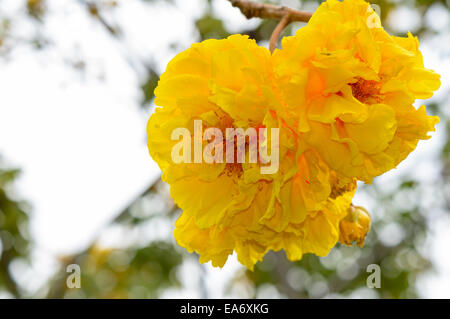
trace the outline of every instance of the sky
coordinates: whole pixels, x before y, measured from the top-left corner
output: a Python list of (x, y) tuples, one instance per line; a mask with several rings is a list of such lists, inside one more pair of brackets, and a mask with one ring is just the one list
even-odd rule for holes
[[(139, 61), (150, 59), (160, 72), (177, 51), (187, 48), (196, 36), (192, 20), (201, 15), (200, 1), (176, 1), (177, 7), (162, 5), (144, 8), (140, 1), (124, 1), (114, 17), (124, 26), (125, 44), (113, 40), (96, 21), (86, 16), (85, 10), (75, 1), (65, 2), (54, 0), (49, 2), (49, 11), (45, 25), (40, 26), (54, 42), (50, 47), (39, 52), (24, 46), (18, 46), (8, 60), (0, 60), (2, 96), (0, 108), (0, 151), (7, 163), (22, 168), (22, 173), (17, 184), (17, 195), (32, 204), (31, 232), (37, 246), (32, 270), (20, 278), (33, 290), (38, 288), (43, 281), (55, 271), (55, 256), (74, 253), (90, 244), (100, 230), (133, 198), (147, 187), (159, 174), (159, 170), (148, 154), (145, 136), (145, 126), (151, 111), (140, 108), (141, 93), (139, 87), (144, 68)], [(450, 259), (447, 244), (450, 240), (450, 222), (447, 218), (433, 224), (430, 253), (436, 261), (437, 272), (426, 276), (419, 282), (424, 297), (450, 297)], [(195, 289), (199, 276), (206, 276), (205, 283), (211, 297), (223, 297), (227, 280), (241, 267), (234, 258), (223, 270), (215, 269), (208, 265), (204, 268), (205, 273), (199, 274), (193, 258), (183, 269), (185, 284), (183, 290), (165, 292), (165, 297), (201, 296)], [(420, 144), (416, 152), (397, 169), (382, 177), (387, 183), (398, 174), (416, 174), (426, 172), (421, 178), (430, 180), (437, 171), (430, 163), (444, 137), (438, 131), (430, 142)], [(434, 51), (436, 43), (450, 43), (447, 38), (429, 39), (421, 43), (426, 67), (450, 70), (448, 59), (449, 46)], [(255, 26), (256, 20), (248, 21), (225, 1), (215, 1), (214, 9), (232, 32), (243, 26)], [(18, 1), (2, 1), (2, 8), (7, 13), (26, 16), (18, 5)], [(437, 28), (449, 25), (448, 16), (437, 9), (436, 19), (426, 18)], [(37, 25), (25, 22), (14, 29), (18, 36), (33, 32)], [(85, 69), (79, 72), (69, 65), (82, 59), (87, 63)], [(443, 87), (438, 94), (448, 94), (449, 74), (443, 74)], [(370, 207), (373, 203), (362, 194), (357, 201)], [(402, 21), (408, 20), (408, 11), (402, 10)], [(170, 43), (177, 43), (177, 50), (168, 49)], [(264, 296), (271, 296), (275, 293), (269, 289)], [(19, 273), (25, 267), (19, 264), (16, 268)], [(198, 276), (188, 276), (194, 270)], [(400, 28), (415, 27), (401, 24)]]

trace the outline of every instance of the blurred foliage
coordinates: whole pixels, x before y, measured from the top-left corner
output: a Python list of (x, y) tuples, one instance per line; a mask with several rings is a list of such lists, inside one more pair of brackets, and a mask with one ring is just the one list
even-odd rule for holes
[(226, 30), (223, 24), (222, 20), (219, 19), (213, 16), (209, 13), (197, 20), (195, 24), (198, 31), (202, 40), (205, 39), (220, 39), (228, 37), (230, 34)]
[(63, 276), (59, 276), (52, 284), (48, 297), (55, 298), (63, 297), (69, 298), (156, 298), (164, 288), (180, 285), (176, 272), (182, 261), (181, 255), (177, 253), (171, 243), (156, 241), (145, 247), (133, 247), (126, 249), (117, 249), (101, 248), (94, 245), (86, 252), (75, 257), (67, 257), (63, 259), (63, 265), (76, 264), (81, 267), (81, 288), (67, 288), (66, 281), (67, 275), (62, 271)]
[[(426, 271), (432, 270), (433, 266), (424, 251), (425, 242), (429, 235), (430, 220), (427, 216), (430, 208), (424, 199), (431, 193), (444, 211), (450, 211), (450, 119), (441, 106), (447, 102), (434, 100), (428, 109), (441, 117), (440, 129), (445, 130), (445, 144), (440, 155), (441, 179), (425, 185), (407, 176), (400, 176), (397, 187), (382, 187), (376, 184), (360, 187), (359, 192), (363, 192), (377, 203), (373, 216), (372, 227), (364, 248), (336, 246), (329, 255), (323, 258), (307, 254), (300, 262), (292, 263), (287, 260), (283, 252), (269, 253), (253, 272), (242, 269), (238, 271), (228, 286), (228, 291), (244, 297), (268, 297), (275, 295), (292, 298), (311, 298), (361, 296), (380, 298), (411, 298), (418, 297), (417, 278)], [(65, 256), (58, 259), (59, 267), (53, 278), (40, 289), (36, 296), (55, 298), (159, 298), (167, 289), (184, 287), (180, 271), (188, 259), (192, 257), (173, 243), (173, 239), (147, 238), (150, 229), (156, 232), (162, 223), (172, 225), (179, 211), (171, 200), (166, 186), (160, 180), (153, 183), (126, 206), (98, 236), (112, 227), (121, 228), (125, 233), (124, 238), (131, 238), (138, 233), (137, 238), (120, 247), (103, 247), (97, 238), (85, 250), (71, 256)], [(31, 248), (28, 232), (28, 207), (14, 197), (12, 185), (19, 171), (5, 168), (0, 164), (0, 292), (5, 291), (14, 297), (27, 296), (11, 272), (11, 266), (18, 258), (28, 258)], [(72, 0), (73, 4), (82, 7), (88, 17), (102, 26), (104, 31), (127, 52), (124, 57), (139, 75), (143, 106), (151, 107), (159, 77), (152, 55), (145, 58), (127, 46), (127, 35), (114, 15), (125, 0)], [(52, 13), (48, 9), (48, 0), (20, 0), (23, 4), (23, 10), (36, 28), (36, 33), (29, 34), (29, 39), (15, 34), (16, 17), (2, 12), (0, 2), (0, 57), (14, 58), (14, 47), (23, 44), (39, 49), (52, 45), (52, 39), (39, 28)], [(230, 21), (225, 21), (215, 5), (228, 0), (199, 0), (199, 11), (192, 23), (196, 31), (196, 41), (226, 37), (232, 32), (226, 28)], [(450, 2), (445, 0), (377, 0), (371, 2), (379, 6), (383, 24), (390, 33), (404, 35), (392, 27), (391, 15), (400, 8), (408, 8), (417, 12), (419, 17), (425, 17), (430, 8), (441, 7), (448, 11)], [(250, 37), (265, 46), (278, 21), (258, 20), (257, 25), (237, 31)], [(68, 289), (66, 283), (66, 266), (74, 263), (81, 266), (81, 289)], [(369, 274), (366, 269), (369, 264), (378, 264), (382, 268), (381, 289), (370, 289), (365, 286)], [(321, 1), (274, 1), (263, 1), (275, 4), (286, 4), (304, 10), (313, 10)], [(151, 7), (164, 5), (170, 10), (185, 0), (134, 0), (141, 5)], [(431, 29), (425, 19), (421, 18), (415, 35), (426, 36), (449, 31)], [(292, 34), (304, 23), (293, 23), (282, 34)], [(181, 50), (176, 42), (167, 47), (174, 54)], [(150, 37), (144, 38), (141, 42), (150, 41), (152, 32), (165, 32), (159, 30), (149, 30)], [(199, 289), (207, 297), (207, 292), (200, 282)], [(202, 275), (205, 269), (196, 261)], [(234, 15), (241, 15), (238, 9), (234, 9)], [(83, 66), (88, 63), (80, 59)]]
[(141, 102), (143, 106), (149, 105), (152, 100), (153, 100), (154, 96), (154, 90), (155, 90), (159, 80), (159, 75), (152, 68), (148, 68), (148, 72), (147, 77), (144, 82), (145, 83), (141, 84), (141, 89), (143, 93), (143, 99)]
[(35, 18), (39, 20), (42, 19), (46, 9), (45, 6), (45, 1), (43, 0), (27, 0), (27, 2), (26, 4), (28, 13), (30, 16)]
[(20, 297), (20, 290), (11, 273), (11, 264), (19, 258), (27, 258), (29, 253), (28, 215), (26, 211), (27, 209), (26, 204), (14, 198), (12, 188), (14, 181), (19, 173), (18, 169), (11, 169), (3, 167), (3, 164), (0, 160), (0, 254), (0, 291), (5, 290), (16, 297)]
[[(146, 241), (142, 244), (134, 241), (121, 248), (104, 247), (95, 240), (91, 246), (84, 251), (77, 254), (60, 258), (60, 270), (50, 283), (43, 290), (39, 295), (49, 298), (156, 298), (168, 287), (180, 287), (179, 269), (183, 261), (182, 250), (175, 247), (173, 243), (161, 240)], [(167, 192), (167, 187), (159, 178), (148, 188), (119, 213), (110, 223), (109, 227), (121, 227), (130, 235), (144, 223), (151, 222), (153, 218), (161, 217), (165, 219), (175, 213), (177, 209)], [(81, 288), (68, 288), (66, 282), (68, 274), (65, 270), (69, 264), (78, 264), (81, 269)], [(142, 227), (144, 232), (149, 231), (146, 227)], [(138, 234), (137, 240), (141, 239)]]

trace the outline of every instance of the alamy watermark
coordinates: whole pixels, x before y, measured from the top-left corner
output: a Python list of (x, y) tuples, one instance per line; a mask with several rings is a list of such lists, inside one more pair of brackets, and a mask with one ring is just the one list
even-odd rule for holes
[[(209, 164), (218, 163), (244, 163), (248, 156), (248, 163), (260, 163), (260, 170), (261, 174), (273, 174), (277, 172), (279, 168), (279, 128), (270, 128), (270, 135), (268, 135), (268, 129), (264, 127), (255, 128), (251, 127), (244, 130), (243, 128), (226, 128), (224, 133), (221, 129), (213, 127), (203, 128), (202, 120), (194, 120), (194, 125), (193, 142), (191, 132), (186, 128), (177, 128), (172, 131), (171, 140), (180, 140), (172, 148), (171, 156), (174, 163), (205, 163)], [(193, 149), (193, 161), (192, 158), (192, 147)], [(204, 147), (204, 142), (208, 142)]]
[(369, 264), (366, 269), (366, 272), (371, 273), (368, 277), (366, 281), (366, 284), (368, 288), (381, 288), (381, 269), (379, 265), (375, 264)]
[(77, 264), (69, 264), (66, 268), (66, 272), (71, 274), (67, 277), (66, 282), (67, 287), (71, 289), (76, 288), (81, 288), (81, 267)]

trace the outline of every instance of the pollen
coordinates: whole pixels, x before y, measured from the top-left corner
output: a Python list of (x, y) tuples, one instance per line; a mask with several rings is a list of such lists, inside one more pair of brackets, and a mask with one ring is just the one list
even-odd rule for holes
[(358, 78), (357, 82), (350, 84), (352, 91), (353, 96), (358, 100), (363, 103), (368, 104), (374, 104), (382, 102), (382, 97), (380, 93), (381, 85), (379, 82), (371, 80), (367, 80), (360, 78)]

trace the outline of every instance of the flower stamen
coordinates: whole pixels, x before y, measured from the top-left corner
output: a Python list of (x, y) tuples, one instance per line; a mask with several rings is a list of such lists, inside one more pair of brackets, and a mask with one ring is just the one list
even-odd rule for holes
[(372, 80), (366, 80), (362, 78), (358, 78), (357, 82), (350, 84), (352, 91), (353, 96), (358, 100), (363, 103), (368, 104), (372, 104), (381, 103), (382, 99), (380, 92), (381, 88), (381, 84), (379, 82)]

